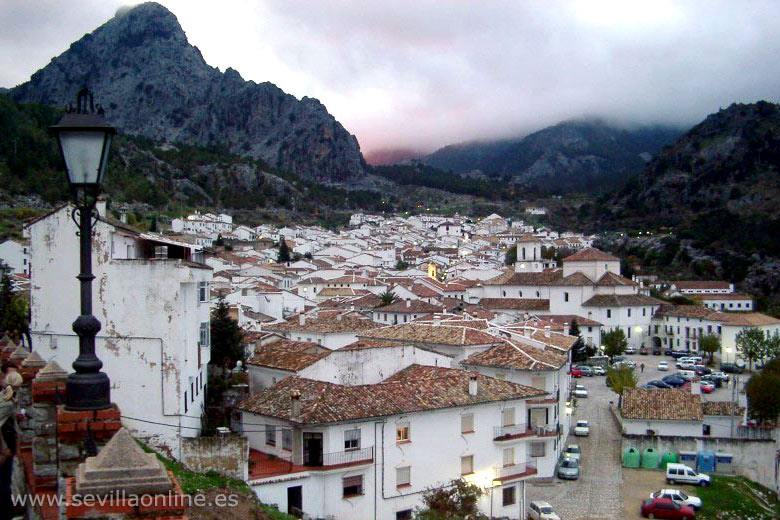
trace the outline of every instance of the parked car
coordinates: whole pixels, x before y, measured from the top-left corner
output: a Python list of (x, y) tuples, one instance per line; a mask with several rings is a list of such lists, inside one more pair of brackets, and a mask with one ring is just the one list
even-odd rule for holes
[(672, 348), (668, 348), (664, 350), (664, 355), (668, 356), (672, 356), (674, 351)]
[(642, 503), (640, 513), (642, 517), (677, 520), (691, 520), (695, 518), (695, 512), (691, 507), (675, 503), (673, 500), (666, 498), (651, 498), (646, 500)]
[(721, 371), (715, 371), (710, 374), (710, 377), (716, 378), (721, 381), (727, 383), (729, 382), (729, 376), (725, 373)]
[(575, 425), (574, 432), (575, 436), (589, 436), (589, 422), (586, 420), (578, 420)]
[(579, 369), (585, 377), (591, 377), (593, 376), (593, 372), (591, 367), (587, 366), (580, 366)]
[(658, 363), (658, 367), (657, 367), (659, 371), (668, 371), (669, 369), (668, 362), (666, 361), (661, 361)]
[(674, 374), (678, 377), (687, 381), (689, 381), (693, 380), (696, 376), (695, 372), (691, 370), (681, 370)]
[(627, 360), (628, 359), (624, 356), (620, 355), (616, 356), (614, 356), (611, 361), (612, 364), (614, 364), (622, 362)]
[(639, 388), (648, 389), (660, 389), (657, 386), (646, 383), (647, 384), (640, 385)]
[(674, 358), (678, 359), (691, 356), (690, 355), (690, 351), (681, 351), (673, 350), (670, 355)]
[(649, 355), (650, 352), (648, 348), (644, 346), (641, 346), (638, 352), (641, 355)]
[(696, 365), (693, 362), (685, 360), (687, 361), (679, 361), (676, 363), (676, 367), (682, 370), (694, 370)]
[(583, 374), (579, 367), (575, 367), (573, 366), (569, 372), (569, 375), (574, 378), (578, 378), (583, 377)]
[(702, 502), (700, 498), (688, 495), (678, 489), (662, 489), (650, 494), (650, 498), (668, 498), (679, 504), (688, 506), (696, 510), (700, 510), (702, 507)]
[(581, 462), (581, 450), (578, 444), (570, 444), (565, 447), (564, 453), (564, 457), (574, 458), (579, 462)]
[(688, 360), (693, 362), (696, 364), (702, 364), (703, 362), (703, 360), (701, 356), (688, 356)]
[(663, 382), (673, 387), (674, 388), (678, 388), (683, 386), (686, 382), (684, 379), (680, 378), (675, 375), (669, 375), (662, 378)]
[(742, 368), (735, 364), (731, 363), (722, 363), (720, 368), (723, 373), (731, 373), (740, 374), (745, 370)]
[(688, 466), (680, 463), (667, 463), (666, 479), (669, 484), (673, 484), (677, 482), (686, 484), (699, 485), (705, 487), (709, 485), (711, 481), (710, 476), (697, 472)]
[(648, 384), (654, 386), (658, 388), (667, 389), (672, 388), (672, 386), (660, 380), (652, 380), (647, 383)]
[(529, 518), (532, 520), (560, 520), (560, 518), (554, 511), (552, 507), (549, 503), (542, 501), (532, 501), (529, 506)]
[(558, 472), (557, 474), (559, 479), (566, 479), (575, 480), (579, 478), (580, 472), (580, 465), (578, 460), (569, 457), (565, 457), (559, 466)]
[(574, 396), (578, 398), (587, 398), (588, 394), (587, 389), (583, 388), (585, 387), (579, 387), (581, 388), (576, 388), (574, 392)]
[(595, 366), (591, 368), (595, 376), (604, 376), (606, 375), (606, 371), (603, 367), (599, 366)]
[(720, 378), (715, 377), (711, 375), (705, 375), (700, 378), (701, 382), (706, 382), (711, 383), (716, 387), (714, 388), (719, 388), (722, 386), (723, 382)]
[(637, 353), (636, 349), (631, 347), (629, 347), (624, 350), (624, 354), (629, 355), (633, 355)]
[(707, 375), (712, 373), (712, 370), (704, 365), (700, 364), (695, 364), (694, 366), (694, 370), (697, 374), (702, 375)]
[(655, 346), (654, 346), (652, 350), (652, 355), (656, 356), (660, 356), (662, 354), (662, 350), (661, 347)]

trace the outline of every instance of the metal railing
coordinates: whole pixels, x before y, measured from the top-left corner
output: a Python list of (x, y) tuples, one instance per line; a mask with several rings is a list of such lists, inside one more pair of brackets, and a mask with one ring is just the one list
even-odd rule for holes
[(359, 462), (372, 462), (374, 457), (374, 446), (360, 449), (336, 452), (323, 454), (323, 461), (322, 466), (335, 466), (358, 463)]
[(542, 436), (557, 433), (557, 427), (554, 425), (537, 425), (517, 424), (519, 425), (501, 426), (494, 427), (494, 439), (499, 439), (504, 437), (508, 437), (524, 435), (535, 435)]
[(537, 470), (536, 461), (532, 460), (507, 466), (499, 466), (495, 468), (496, 478), (500, 479), (527, 474), (535, 474)]

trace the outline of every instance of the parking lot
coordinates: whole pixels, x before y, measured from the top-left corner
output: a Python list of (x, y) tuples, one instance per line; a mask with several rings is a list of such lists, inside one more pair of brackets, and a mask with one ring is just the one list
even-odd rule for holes
[[(572, 418), (572, 426), (578, 420), (590, 420), (590, 437), (575, 437), (571, 433), (567, 444), (578, 443), (582, 450), (582, 463), (579, 481), (563, 481), (555, 478), (552, 483), (530, 483), (527, 488), (527, 501), (540, 500), (548, 501), (563, 520), (575, 520), (639, 518), (639, 502), (653, 491), (661, 488), (664, 482), (663, 473), (623, 470), (621, 460), (621, 437), (609, 410), (609, 401), (617, 402), (617, 395), (605, 385), (605, 376), (576, 378), (575, 382), (587, 387), (589, 398), (578, 399)], [(625, 356), (636, 363), (636, 372), (640, 385), (676, 372), (675, 359), (668, 356), (638, 355)], [(732, 397), (731, 383), (702, 396), (703, 401), (729, 401)], [(669, 365), (669, 371), (658, 371), (657, 364), (664, 359)], [(740, 405), (745, 406), (745, 395), (738, 393)], [(740, 384), (747, 380), (748, 375), (742, 373)]]

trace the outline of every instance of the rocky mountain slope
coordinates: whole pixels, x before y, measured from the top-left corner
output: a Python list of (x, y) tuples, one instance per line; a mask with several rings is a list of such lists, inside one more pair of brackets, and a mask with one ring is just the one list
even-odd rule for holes
[(648, 160), (664, 145), (669, 143), (680, 134), (680, 130), (663, 127), (650, 127), (628, 130), (614, 128), (599, 120), (580, 120), (560, 123), (518, 139), (458, 144), (445, 147), (422, 159), (424, 163), (460, 174), (478, 170), (490, 177), (500, 177), (522, 185), (530, 186), (552, 192), (581, 191), (606, 191), (623, 183), (628, 177), (641, 171)]
[(159, 142), (182, 143), (205, 146), (221, 146), (233, 153), (260, 159), (271, 166), (292, 172), (306, 179), (329, 183), (343, 183), (365, 176), (364, 163), (357, 140), (315, 99), (305, 97), (299, 100), (270, 83), (258, 83), (243, 80), (237, 71), (229, 69), (223, 73), (205, 62), (199, 50), (190, 44), (176, 18), (170, 11), (156, 3), (145, 3), (128, 10), (119, 12), (113, 19), (71, 45), (69, 49), (34, 74), (29, 81), (11, 90), (14, 101), (62, 106), (73, 102), (78, 89), (86, 83), (94, 91), (96, 100), (105, 108), (108, 119), (125, 135), (144, 136)]

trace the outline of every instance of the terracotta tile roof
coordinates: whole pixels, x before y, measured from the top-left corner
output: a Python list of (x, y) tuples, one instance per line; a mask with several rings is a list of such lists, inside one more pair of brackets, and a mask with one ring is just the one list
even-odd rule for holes
[(591, 319), (580, 316), (574, 315), (545, 315), (542, 319), (557, 323), (566, 324), (570, 324), (575, 318), (578, 325), (581, 326), (604, 326), (601, 323)]
[(719, 321), (722, 321), (725, 325), (747, 327), (755, 327), (780, 324), (780, 319), (775, 318), (764, 314), (755, 312), (737, 313), (721, 313), (718, 313)]
[(560, 282), (563, 278), (563, 274), (562, 270), (558, 269), (547, 270), (539, 272), (515, 272), (512, 268), (504, 273), (493, 278), (484, 281), (483, 285), (493, 286), (494, 285), (534, 286), (541, 285), (552, 285)]
[[(247, 398), (237, 406), (239, 410), (300, 424), (324, 424), (466, 406), (499, 401), (523, 399), (543, 396), (545, 392), (534, 388), (484, 376), (477, 375), (477, 396), (471, 396), (468, 391), (470, 372), (448, 368), (412, 365), (378, 384), (370, 385), (344, 386), (292, 376), (285, 378), (273, 386)], [(301, 414), (293, 418), (291, 393), (297, 390), (300, 394)]]
[(755, 298), (753, 296), (748, 294), (734, 293), (722, 293), (720, 294), (694, 294), (687, 296), (692, 299), (697, 300), (703, 301), (724, 300), (738, 300), (742, 301), (747, 300), (752, 300)]
[(370, 285), (376, 285), (376, 281), (372, 279), (353, 275), (347, 276), (342, 276), (334, 278), (327, 280), (328, 283), (354, 283)]
[(592, 307), (619, 307), (653, 305), (659, 305), (663, 303), (662, 301), (651, 297), (639, 294), (628, 294), (624, 295), (618, 294), (596, 294), (582, 304), (583, 307), (587, 306)]
[(461, 363), (466, 366), (483, 366), (522, 370), (557, 370), (564, 366), (567, 361), (567, 355), (557, 353), (526, 345), (518, 341), (504, 340), (502, 343), (485, 351), (473, 354)]
[(281, 332), (305, 332), (328, 333), (353, 332), (363, 332), (380, 327), (381, 325), (369, 319), (350, 315), (343, 315), (340, 313), (333, 313), (327, 314), (321, 313), (316, 317), (306, 317), (305, 321), (302, 325), (297, 315), (283, 323), (269, 325), (265, 327), (267, 330)]
[(620, 259), (602, 251), (594, 248), (585, 248), (563, 259), (563, 262), (595, 261), (619, 261)]
[(345, 296), (355, 296), (364, 295), (368, 293), (368, 291), (364, 289), (354, 289), (346, 287), (341, 288), (323, 288), (316, 296), (324, 297)]
[(741, 416), (744, 414), (745, 408), (728, 401), (707, 401), (702, 403), (703, 415), (718, 416)]
[(726, 290), (730, 289), (730, 283), (727, 281), (711, 281), (697, 280), (687, 281), (679, 280), (671, 283), (679, 289), (719, 289)]
[(430, 323), (416, 322), (380, 328), (359, 334), (360, 338), (386, 340), (391, 340), (409, 343), (416, 343), (461, 346), (486, 345), (497, 343), (501, 339), (485, 332), (466, 326), (453, 324), (443, 321), (440, 326)]
[(567, 286), (591, 286), (595, 283), (586, 275), (578, 271), (568, 276), (564, 277), (554, 285)]
[(414, 284), (411, 289), (414, 294), (422, 298), (434, 298), (440, 296), (439, 293), (428, 287), (422, 284)]
[(248, 365), (260, 366), (293, 372), (297, 372), (326, 357), (331, 354), (331, 350), (316, 343), (301, 341), (294, 341), (285, 339), (255, 347), (255, 354), (246, 361)]
[(595, 285), (600, 286), (637, 286), (638, 284), (633, 281), (629, 279), (616, 274), (612, 272), (606, 272), (598, 281)]
[(660, 310), (656, 313), (655, 317), (660, 318), (667, 316), (672, 317), (698, 318), (716, 320), (719, 314), (717, 311), (698, 305), (674, 305), (664, 304)]
[(413, 313), (417, 314), (422, 313), (433, 313), (440, 312), (444, 309), (441, 306), (428, 303), (422, 300), (411, 300), (407, 301), (400, 301), (374, 309), (375, 312), (402, 313)]
[(703, 420), (701, 396), (678, 389), (662, 389), (626, 388), (623, 392), (621, 414), (624, 419), (641, 420), (697, 421)]
[(389, 341), (376, 340), (361, 339), (344, 346), (339, 349), (339, 351), (360, 350), (374, 348), (381, 348), (394, 347), (402, 346), (398, 343)]
[(479, 301), (479, 305), (488, 309), (498, 309), (517, 310), (534, 311), (549, 310), (549, 299), (535, 299), (513, 298), (483, 298)]

